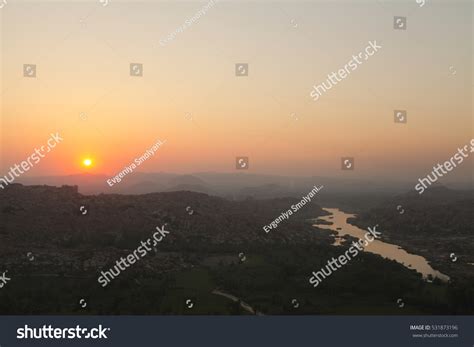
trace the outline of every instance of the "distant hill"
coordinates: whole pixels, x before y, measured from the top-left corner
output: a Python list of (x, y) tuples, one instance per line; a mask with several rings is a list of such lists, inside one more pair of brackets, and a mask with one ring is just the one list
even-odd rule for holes
[(244, 187), (237, 193), (241, 196), (250, 196), (255, 198), (262, 199), (275, 198), (283, 196), (290, 196), (294, 194), (292, 191), (277, 184), (266, 184), (257, 186), (249, 187)]
[(403, 192), (412, 189), (413, 184), (405, 182), (386, 182), (363, 179), (336, 177), (306, 177), (267, 175), (263, 175), (247, 173), (197, 173), (184, 175), (169, 173), (152, 173), (134, 172), (123, 177), (120, 182), (108, 184), (107, 180), (113, 178), (106, 175), (94, 175), (90, 174), (63, 176), (31, 177), (20, 177), (16, 182), (28, 185), (47, 185), (51, 186), (78, 185), (80, 193), (87, 194), (109, 193), (126, 194), (139, 194), (170, 191), (187, 190), (206, 193), (218, 196), (232, 196), (237, 199), (243, 199), (249, 197), (259, 198), (286, 197), (300, 197), (307, 194), (316, 185), (324, 185), (327, 189), (321, 194), (372, 194), (377, 193), (394, 194)]
[(170, 179), (167, 183), (168, 186), (185, 185), (189, 185), (204, 186), (208, 184), (202, 179), (192, 175), (180, 175), (174, 177)]

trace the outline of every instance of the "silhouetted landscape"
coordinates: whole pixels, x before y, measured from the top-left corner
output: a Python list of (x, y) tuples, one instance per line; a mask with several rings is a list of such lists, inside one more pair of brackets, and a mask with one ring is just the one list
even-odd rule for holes
[[(300, 199), (293, 197), (257, 198), (249, 196), (236, 200), (190, 191), (178, 191), (131, 195), (111, 194), (85, 195), (78, 193), (78, 186), (26, 186), (14, 183), (0, 192), (0, 260), (9, 270), (12, 280), (1, 292), (0, 310), (5, 314), (208, 314), (228, 315), (258, 313), (267, 315), (302, 314), (472, 314), (474, 310), (474, 239), (472, 231), (473, 200), (472, 191), (459, 191), (434, 186), (422, 198), (415, 193), (391, 194), (366, 194), (366, 204), (360, 194), (358, 208), (347, 198), (322, 194), (267, 234), (262, 228)], [(364, 252), (316, 288), (308, 284), (309, 275), (327, 260), (342, 253), (349, 245), (334, 246), (334, 233), (313, 226), (316, 219), (328, 214), (321, 207), (347, 208), (348, 204), (364, 212), (350, 222), (364, 228), (377, 223), (383, 232), (383, 240), (400, 246), (412, 253), (425, 257), (433, 267), (450, 276), (449, 283), (435, 278), (428, 281), (417, 272), (395, 261)], [(117, 259), (128, 254), (164, 224), (170, 235), (139, 262), (126, 270), (105, 289), (96, 281), (101, 271), (110, 267)], [(81, 297), (95, 304), (85, 311), (76, 304)], [(196, 303), (191, 312), (184, 304), (189, 297)], [(402, 309), (397, 306), (397, 298), (403, 298), (405, 305)], [(291, 304), (294, 298), (301, 304), (297, 309)], [(450, 253), (456, 253), (457, 262), (451, 262)], [(398, 213), (396, 206), (403, 205), (404, 214)], [(216, 294), (216, 290), (236, 299)], [(378, 206), (362, 207), (373, 205), (374, 195)]]

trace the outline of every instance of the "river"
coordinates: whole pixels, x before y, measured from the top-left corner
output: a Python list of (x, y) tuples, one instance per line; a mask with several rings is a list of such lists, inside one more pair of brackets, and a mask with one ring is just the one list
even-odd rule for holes
[[(424, 279), (428, 279), (431, 277), (436, 277), (444, 281), (450, 280), (448, 276), (432, 268), (427, 260), (421, 256), (409, 253), (397, 245), (386, 243), (379, 239), (371, 242), (368, 246), (364, 247), (364, 251), (376, 254), (388, 259), (394, 260), (408, 268), (413, 269), (422, 274)], [(364, 236), (367, 231), (347, 223), (348, 218), (356, 217), (355, 214), (346, 213), (336, 208), (322, 208), (326, 211), (330, 213), (330, 215), (319, 217), (316, 223), (319, 220), (332, 223), (333, 224), (314, 224), (317, 228), (331, 230), (337, 233), (336, 239), (334, 245), (338, 246), (345, 240), (344, 236), (347, 235), (360, 239), (364, 239)], [(382, 233), (383, 238), (383, 227), (378, 225), (377, 231)]]

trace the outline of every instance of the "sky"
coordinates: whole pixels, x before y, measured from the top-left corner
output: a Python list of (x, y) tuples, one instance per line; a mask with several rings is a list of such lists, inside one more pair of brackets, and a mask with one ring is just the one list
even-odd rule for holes
[[(24, 160), (37, 148), (46, 143), (51, 133), (59, 132), (64, 140), (24, 175), (32, 176), (77, 174), (86, 172), (110, 175), (118, 173), (160, 140), (166, 142), (149, 161), (140, 166), (139, 171), (184, 173), (201, 172), (235, 172), (235, 157), (248, 156), (252, 173), (307, 176), (316, 175), (374, 177), (387, 180), (416, 179), (431, 172), (433, 165), (447, 160), (472, 138), (473, 56), (472, 4), (467, 1), (429, 1), (422, 6), (414, 0), (403, 2), (375, 1), (251, 1), (185, 2), (157, 1), (135, 2), (104, 0), (75, 2), (57, 1), (9, 2), (1, 9), (1, 148), (0, 175), (5, 174), (11, 166)], [(313, 86), (326, 80), (327, 75), (338, 70), (374, 40), (383, 48), (315, 101), (309, 96)], [(449, 174), (449, 180), (472, 181), (473, 158)], [(206, 13), (164, 45), (159, 43), (207, 5)], [(355, 170), (350, 172), (341, 170), (341, 157), (355, 157)], [(394, 30), (393, 16), (406, 16), (407, 30)], [(23, 77), (23, 64), (36, 64), (36, 78)], [(407, 124), (394, 123), (394, 110), (407, 110)], [(143, 76), (130, 76), (130, 63), (143, 63)], [(235, 63), (248, 63), (248, 76), (235, 76)], [(81, 162), (90, 157), (94, 163), (87, 169)]]

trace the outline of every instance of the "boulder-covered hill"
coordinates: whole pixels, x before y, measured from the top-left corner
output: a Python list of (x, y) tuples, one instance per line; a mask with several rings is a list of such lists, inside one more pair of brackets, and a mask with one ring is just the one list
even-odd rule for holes
[(167, 247), (179, 246), (212, 248), (221, 245), (237, 245), (246, 243), (259, 244), (268, 244), (279, 242), (296, 244), (310, 242), (329, 238), (328, 234), (315, 232), (307, 220), (326, 214), (319, 206), (313, 203), (308, 204), (267, 234), (262, 227), (269, 224), (283, 212), (291, 208), (300, 199), (286, 198), (259, 200), (231, 201), (205, 194), (185, 191), (156, 193), (141, 195), (127, 195), (103, 194), (91, 196), (79, 194), (76, 186), (51, 187), (47, 186), (25, 186), (18, 184), (12, 184), (0, 192), (0, 248), (7, 252), (15, 249), (36, 247), (53, 248), (60, 246), (71, 247), (85, 247), (92, 245), (104, 247), (111, 246), (121, 248), (136, 248), (141, 240), (145, 240), (152, 235), (156, 227), (166, 224), (170, 235), (166, 243)]

